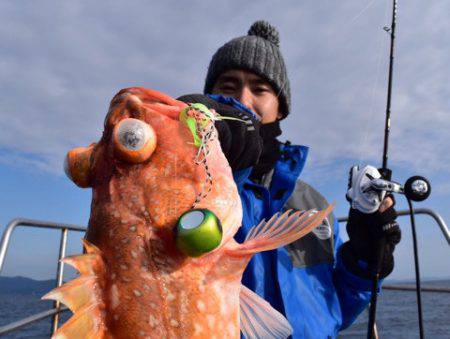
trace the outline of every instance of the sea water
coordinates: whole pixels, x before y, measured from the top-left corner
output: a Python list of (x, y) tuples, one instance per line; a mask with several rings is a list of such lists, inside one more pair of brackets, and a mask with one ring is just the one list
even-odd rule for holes
[[(419, 333), (416, 298), (416, 292), (383, 290), (378, 300), (377, 315), (377, 324), (380, 338), (419, 338)], [(450, 293), (440, 293), (422, 292), (424, 329), (426, 338), (450, 338)], [(40, 301), (40, 295), (0, 294), (0, 327), (22, 318), (52, 308), (52, 301)], [(26, 326), (18, 331), (6, 334), (1, 338), (49, 338), (51, 325), (49, 318)], [(364, 312), (351, 327), (340, 334), (340, 338), (365, 338), (367, 329), (367, 312)], [(438, 286), (450, 287), (450, 281), (441, 282)], [(64, 322), (70, 313), (66, 312), (63, 316)]]

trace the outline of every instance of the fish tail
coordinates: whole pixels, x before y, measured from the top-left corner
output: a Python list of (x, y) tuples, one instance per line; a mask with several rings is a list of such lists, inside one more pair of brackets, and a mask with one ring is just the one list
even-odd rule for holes
[(106, 329), (103, 308), (104, 310), (104, 303), (101, 293), (104, 289), (104, 280), (105, 264), (100, 251), (97, 247), (85, 240), (83, 241), (86, 254), (68, 257), (63, 259), (63, 262), (69, 264), (79, 271), (80, 275), (79, 277), (47, 293), (42, 299), (48, 299), (58, 301), (66, 305), (74, 314), (70, 319), (53, 334), (52, 338), (101, 338), (105, 337)]

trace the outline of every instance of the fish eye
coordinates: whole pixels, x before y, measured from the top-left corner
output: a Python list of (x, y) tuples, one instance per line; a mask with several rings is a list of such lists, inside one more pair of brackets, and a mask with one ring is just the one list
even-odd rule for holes
[(175, 240), (177, 248), (186, 255), (192, 257), (197, 257), (212, 251), (220, 245), (223, 233), (220, 221), (214, 213), (207, 209), (195, 209), (186, 212), (180, 217), (175, 230)]
[(150, 125), (140, 120), (132, 118), (128, 118), (121, 121), (114, 127), (113, 136), (115, 155), (122, 160), (134, 163), (139, 163), (147, 160), (155, 150), (156, 146), (156, 133)]
[(149, 138), (150, 133), (150, 129), (148, 125), (140, 120), (131, 118), (122, 121), (119, 125), (117, 134), (118, 140), (123, 146), (130, 150), (138, 151), (144, 147)]

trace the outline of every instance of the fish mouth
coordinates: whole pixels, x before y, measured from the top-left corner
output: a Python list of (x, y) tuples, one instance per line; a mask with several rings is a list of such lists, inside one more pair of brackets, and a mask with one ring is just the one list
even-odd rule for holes
[(64, 171), (68, 178), (74, 182), (78, 187), (85, 188), (92, 187), (91, 169), (93, 152), (94, 152), (95, 143), (94, 143), (87, 147), (78, 147), (73, 149), (68, 152), (65, 158), (64, 163)]

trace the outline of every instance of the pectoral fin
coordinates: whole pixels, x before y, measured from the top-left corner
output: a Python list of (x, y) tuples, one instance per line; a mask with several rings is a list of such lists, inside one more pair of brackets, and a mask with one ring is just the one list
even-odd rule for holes
[(241, 285), (240, 298), (240, 316), (241, 330), (244, 336), (249, 339), (277, 339), (286, 338), (292, 334), (293, 330), (286, 318), (272, 307), (269, 303), (243, 285)]
[(228, 250), (231, 255), (245, 255), (274, 249), (288, 244), (306, 235), (321, 223), (332, 210), (335, 205), (330, 205), (324, 210), (318, 212), (314, 210), (306, 211), (301, 211), (293, 212), (291, 209), (283, 213), (277, 213), (268, 221), (263, 220), (261, 223), (251, 229), (244, 242)]

